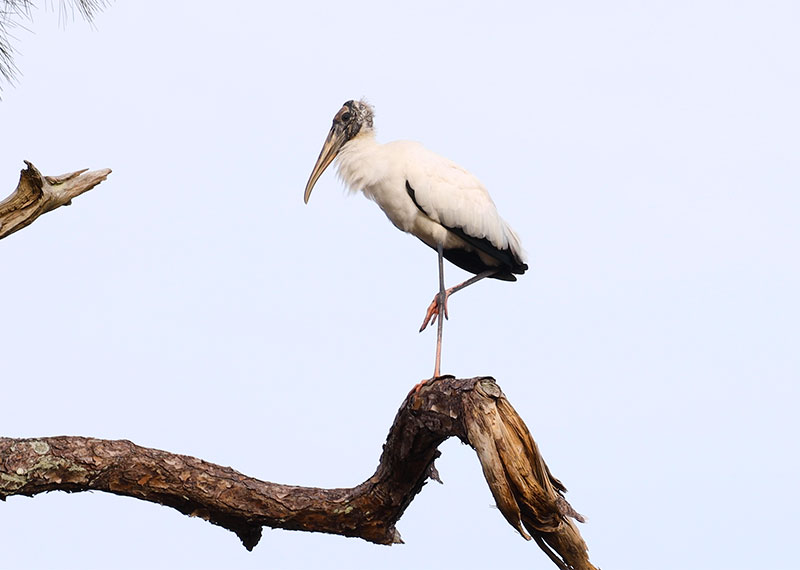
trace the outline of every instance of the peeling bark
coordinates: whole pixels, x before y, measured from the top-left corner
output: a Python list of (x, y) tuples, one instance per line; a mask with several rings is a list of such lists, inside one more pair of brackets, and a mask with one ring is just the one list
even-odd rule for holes
[(28, 168), (22, 170), (17, 188), (9, 197), (0, 202), (0, 239), (5, 237), (29, 225), (40, 216), (61, 206), (70, 205), (72, 199), (91, 189), (106, 179), (112, 170), (106, 169), (91, 171), (85, 169), (57, 176), (43, 176), (30, 161), (24, 161)]
[(402, 405), (389, 432), (377, 470), (369, 479), (354, 488), (324, 489), (276, 484), (248, 477), (228, 467), (219, 466), (195, 458), (137, 446), (131, 442), (67, 436), (26, 439), (0, 438), (0, 500), (13, 495), (31, 496), (54, 489), (71, 492), (97, 490), (137, 498), (176, 508), (181, 513), (199, 517), (235, 532), (249, 551), (259, 542), (262, 526), (338, 534), (387, 545), (403, 542), (394, 526), (429, 477), (439, 480), (433, 462), (439, 455), (438, 446), (452, 435), (476, 449), (487, 481), (503, 517), (527, 539), (533, 539), (561, 569), (593, 570), (586, 547), (572, 519), (584, 521), (564, 498), (565, 487), (551, 475), (527, 428), (492, 378), (457, 379), (447, 376), (425, 384), (416, 396), (410, 393)]

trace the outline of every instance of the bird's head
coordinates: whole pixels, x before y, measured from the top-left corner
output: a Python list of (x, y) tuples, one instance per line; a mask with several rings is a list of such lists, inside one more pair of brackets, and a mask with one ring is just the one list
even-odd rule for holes
[(336, 114), (333, 119), (332, 125), (316, 163), (313, 169), (305, 189), (304, 200), (307, 204), (315, 183), (325, 170), (335, 158), (344, 145), (361, 133), (373, 130), (373, 108), (364, 100), (357, 101), (351, 100), (346, 102)]

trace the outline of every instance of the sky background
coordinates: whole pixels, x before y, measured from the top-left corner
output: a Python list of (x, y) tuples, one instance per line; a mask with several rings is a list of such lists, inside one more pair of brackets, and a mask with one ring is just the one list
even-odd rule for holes
[[(437, 287), (436, 255), (416, 239), (400, 232), (363, 196), (346, 197), (332, 169), (321, 178), (307, 207), (302, 192), (334, 115), (345, 100), (366, 96), (375, 107), (378, 140), (414, 139), (469, 169), (482, 180), (528, 250), (530, 269), (517, 283), (483, 282), (453, 297), (444, 333), (443, 371), (462, 377), (492, 374), (528, 425), (552, 471), (569, 488), (568, 499), (589, 521), (580, 527), (596, 566), (614, 570), (796, 568), (800, 292), (800, 9), (796, 2), (564, 2), (560, 3), (406, 2), (385, 8), (373, 2), (251, 3), (230, 8), (217, 2), (115, 2), (90, 25), (51, 9), (35, 10), (29, 31), (14, 30), (21, 78), (3, 89), (0, 104), (0, 195), (11, 193), (26, 158), (46, 174), (110, 167), (114, 173), (100, 186), (0, 243), (0, 435), (16, 437), (71, 435), (118, 438), (231, 466), (247, 475), (287, 484), (350, 488), (372, 475), (394, 414), (410, 388), (433, 370), (435, 331), (415, 332)], [(537, 547), (518, 536), (495, 508), (472, 449), (450, 440), (437, 464), (444, 486), (429, 482), (397, 525), (406, 544), (385, 548), (356, 539), (269, 529), (249, 554), (232, 533), (161, 506), (100, 493), (11, 498), (0, 506), (0, 568), (555, 568)], [(448, 263), (445, 280), (452, 285), (468, 275)]]

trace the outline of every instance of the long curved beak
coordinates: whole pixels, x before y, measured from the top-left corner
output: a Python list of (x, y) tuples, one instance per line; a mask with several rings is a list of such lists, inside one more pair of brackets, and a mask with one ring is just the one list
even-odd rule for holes
[(304, 198), (304, 202), (307, 204), (315, 183), (337, 155), (342, 146), (346, 140), (341, 125), (335, 123), (332, 127), (325, 141), (316, 163), (313, 169), (305, 189)]

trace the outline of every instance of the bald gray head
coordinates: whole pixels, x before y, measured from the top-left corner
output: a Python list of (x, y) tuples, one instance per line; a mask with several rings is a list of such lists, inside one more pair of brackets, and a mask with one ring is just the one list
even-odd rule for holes
[(358, 101), (350, 100), (344, 103), (342, 107), (333, 119), (333, 127), (337, 127), (337, 123), (341, 126), (345, 138), (345, 142), (353, 138), (361, 132), (365, 132), (373, 129), (374, 108), (363, 99)]
[(362, 133), (373, 131), (373, 125), (374, 109), (363, 99), (358, 101), (352, 100), (346, 101), (334, 117), (332, 125), (305, 189), (304, 200), (307, 203), (314, 185), (326, 168), (334, 159), (341, 149), (343, 145)]

